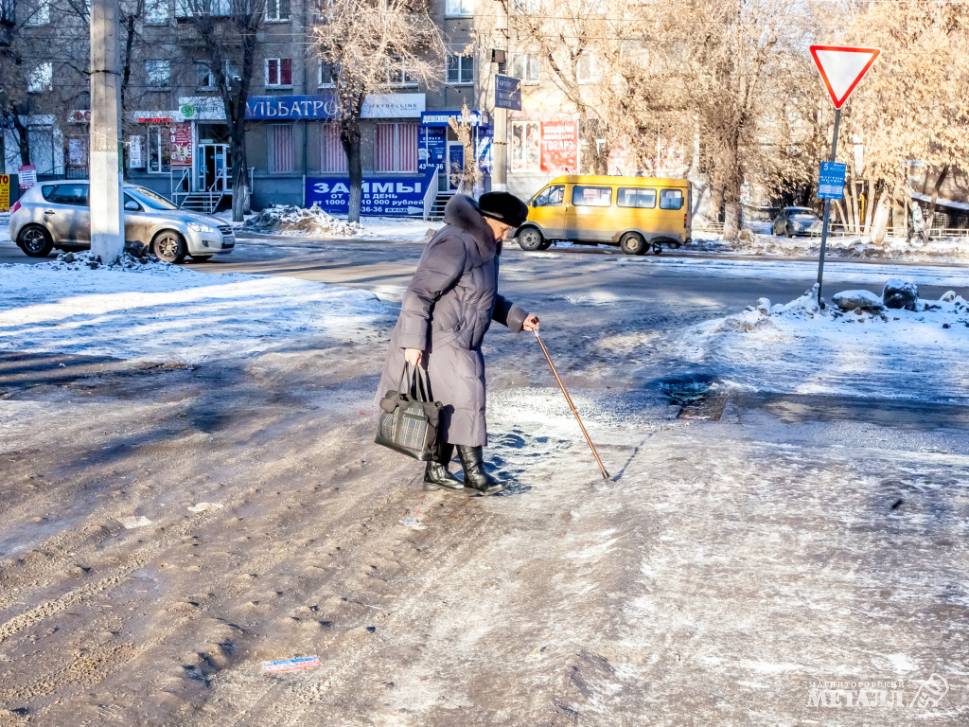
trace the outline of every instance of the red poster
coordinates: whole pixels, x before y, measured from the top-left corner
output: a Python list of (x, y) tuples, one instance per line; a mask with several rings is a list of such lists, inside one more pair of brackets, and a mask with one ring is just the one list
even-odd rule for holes
[(541, 156), (541, 169), (545, 172), (577, 172), (578, 129), (577, 122), (573, 120), (560, 120), (558, 121), (543, 121), (541, 125), (542, 129)]
[(171, 149), (170, 160), (171, 166), (178, 167), (190, 167), (192, 164), (192, 151), (193, 147), (192, 138), (192, 129), (190, 123), (175, 123), (170, 128), (170, 135)]

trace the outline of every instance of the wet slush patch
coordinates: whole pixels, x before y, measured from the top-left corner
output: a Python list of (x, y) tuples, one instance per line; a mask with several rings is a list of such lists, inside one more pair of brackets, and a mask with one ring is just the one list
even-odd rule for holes
[(676, 418), (686, 419), (719, 420), (723, 414), (728, 398), (726, 389), (714, 374), (706, 370), (695, 370), (670, 375), (657, 379), (653, 383), (673, 406), (678, 407)]

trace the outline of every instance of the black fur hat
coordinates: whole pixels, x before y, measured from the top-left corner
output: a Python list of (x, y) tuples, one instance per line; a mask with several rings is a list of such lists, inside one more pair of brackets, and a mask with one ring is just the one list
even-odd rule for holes
[(528, 218), (528, 207), (521, 199), (510, 193), (509, 192), (489, 192), (482, 194), (478, 201), (478, 205), (482, 215), (495, 219), (508, 225), (517, 228)]

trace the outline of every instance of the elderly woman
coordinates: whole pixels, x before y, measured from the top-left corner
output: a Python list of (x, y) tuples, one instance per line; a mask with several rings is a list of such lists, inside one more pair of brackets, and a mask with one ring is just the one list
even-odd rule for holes
[[(437, 459), (427, 463), (423, 485), (432, 489), (443, 488), (471, 495), (487, 495), (501, 491), (505, 487), (484, 469), (483, 448), (487, 440), (485, 374), (481, 343), (493, 319), (515, 331), (537, 331), (540, 319), (521, 309), (497, 293), (498, 261), (503, 240), (526, 220), (528, 208), (520, 199), (506, 192), (484, 193), (478, 202), (464, 195), (455, 195), (445, 208), (445, 225), (427, 244), (411, 282), (403, 296), (400, 316), (394, 329), (379, 388), (379, 395), (398, 386), (405, 362), (426, 367), (433, 399), (442, 402)], [(463, 468), (464, 483), (447, 471), (455, 445)]]

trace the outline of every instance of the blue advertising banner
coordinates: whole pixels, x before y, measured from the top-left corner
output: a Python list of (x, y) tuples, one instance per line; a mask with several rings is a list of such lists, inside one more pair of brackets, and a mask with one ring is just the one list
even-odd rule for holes
[[(424, 196), (433, 175), (433, 167), (422, 175), (397, 175), (365, 176), (363, 181), (361, 211), (362, 215), (398, 217), (413, 216), (424, 216)], [(347, 214), (349, 204), (349, 176), (334, 176), (306, 177), (305, 204), (309, 206), (315, 204), (329, 214)]]
[(423, 173), (427, 170), (443, 166), (445, 161), (447, 132), (444, 127), (425, 126), (421, 127), (418, 141), (419, 171)]
[(246, 120), (326, 120), (336, 118), (338, 114), (338, 102), (334, 93), (309, 96), (304, 95), (296, 96), (250, 96), (247, 101)]
[(495, 75), (495, 107), (516, 110), (522, 110), (521, 95), (521, 79), (503, 75)]
[(818, 191), (817, 195), (819, 199), (826, 199), (841, 200), (844, 196), (844, 191), (846, 171), (846, 163), (822, 161), (820, 164), (820, 169)]

